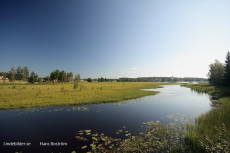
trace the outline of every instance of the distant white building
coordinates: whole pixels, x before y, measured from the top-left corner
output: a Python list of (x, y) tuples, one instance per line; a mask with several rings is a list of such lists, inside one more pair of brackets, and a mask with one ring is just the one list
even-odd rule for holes
[[(3, 76), (0, 76), (0, 80), (4, 79), (4, 78)], [(9, 78), (5, 78), (6, 79), (7, 79)]]

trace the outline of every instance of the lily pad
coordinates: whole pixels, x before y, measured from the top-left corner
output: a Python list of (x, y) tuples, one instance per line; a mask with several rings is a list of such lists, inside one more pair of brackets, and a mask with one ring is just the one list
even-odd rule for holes
[(81, 149), (83, 149), (87, 148), (87, 146), (82, 146)]
[(90, 133), (92, 131), (90, 130), (85, 130), (86, 133)]

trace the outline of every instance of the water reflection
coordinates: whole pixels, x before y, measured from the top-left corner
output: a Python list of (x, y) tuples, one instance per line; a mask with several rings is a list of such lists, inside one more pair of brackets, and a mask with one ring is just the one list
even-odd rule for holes
[(210, 102), (210, 106), (214, 107), (218, 107), (219, 106), (218, 97), (216, 96), (209, 95)]

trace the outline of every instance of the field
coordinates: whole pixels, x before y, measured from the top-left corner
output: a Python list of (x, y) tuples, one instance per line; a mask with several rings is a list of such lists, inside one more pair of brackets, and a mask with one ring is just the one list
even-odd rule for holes
[(0, 109), (26, 108), (35, 107), (57, 106), (72, 105), (90, 104), (112, 102), (118, 102), (124, 100), (138, 98), (145, 96), (152, 95), (156, 94), (158, 92), (141, 90), (139, 89), (155, 88), (159, 88), (159, 85), (165, 84), (167, 83), (139, 82), (90, 82), (92, 83), (86, 82), (79, 82), (77, 89), (73, 89), (74, 83), (67, 83), (63, 84), (61, 83), (51, 84), (53, 83), (47, 84), (18, 84), (18, 81), (17, 84), (11, 84), (9, 83), (0, 85)]

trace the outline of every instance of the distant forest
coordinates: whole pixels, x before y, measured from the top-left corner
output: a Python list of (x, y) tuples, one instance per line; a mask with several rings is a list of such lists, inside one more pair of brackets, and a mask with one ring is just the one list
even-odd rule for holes
[(187, 77), (183, 78), (175, 77), (140, 77), (136, 78), (120, 78), (118, 79), (122, 82), (193, 82), (191, 81), (200, 82), (205, 82), (209, 81), (205, 78), (201, 78)]
[(2, 79), (4, 84), (6, 80), (10, 80), (8, 81), (12, 83), (16, 80), (21, 81), (27, 81), (32, 84), (35, 82), (62, 82), (69, 82), (77, 80), (92, 82), (141, 82), (189, 82), (194, 81), (201, 82), (205, 82), (208, 80), (204, 78), (198, 78), (188, 77), (184, 78), (172, 77), (148, 77), (128, 78), (121, 78), (117, 79), (113, 78), (114, 79), (101, 77), (99, 78), (92, 78), (82, 79), (80, 78), (80, 74), (75, 74), (74, 76), (73, 72), (66, 72), (63, 70), (61, 71), (57, 69), (51, 72), (49, 76), (43, 77), (39, 77), (33, 70), (29, 75), (29, 71), (28, 67), (22, 67), (18, 66), (16, 70), (13, 66), (10, 70), (9, 72), (0, 72), (0, 79)]

